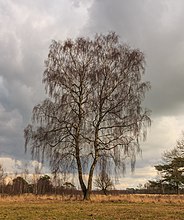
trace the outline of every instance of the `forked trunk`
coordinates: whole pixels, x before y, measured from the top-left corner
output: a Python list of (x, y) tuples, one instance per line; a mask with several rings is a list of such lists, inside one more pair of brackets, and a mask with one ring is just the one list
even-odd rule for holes
[(91, 191), (88, 189), (87, 188), (85, 193), (83, 193), (83, 200), (90, 200)]
[(77, 160), (78, 170), (78, 175), (79, 181), (82, 191), (84, 198), (87, 192), (87, 188), (83, 180), (82, 170), (81, 161), (80, 163), (80, 159), (78, 156)]
[(90, 169), (88, 181), (88, 185), (86, 189), (85, 193), (83, 193), (83, 197), (84, 195), (83, 199), (86, 200), (90, 200), (90, 197), (92, 189), (92, 184), (94, 169), (95, 168), (97, 161), (97, 157), (96, 157), (93, 162)]
[(106, 195), (107, 197), (107, 190), (105, 188), (103, 189), (102, 190), (105, 196)]

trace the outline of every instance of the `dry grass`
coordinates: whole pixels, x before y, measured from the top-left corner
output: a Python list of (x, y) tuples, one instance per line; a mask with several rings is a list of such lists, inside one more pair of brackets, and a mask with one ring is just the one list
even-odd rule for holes
[(184, 195), (165, 195), (147, 194), (124, 194), (115, 196), (117, 195), (110, 196), (112, 195), (107, 196), (99, 195), (93, 195), (92, 197), (92, 201), (99, 202), (107, 201), (111, 202), (116, 201), (126, 202), (135, 203), (167, 203), (180, 204), (184, 204)]
[[(91, 202), (117, 202), (136, 203), (167, 203), (180, 204), (184, 204), (184, 195), (166, 195), (146, 194), (123, 194), (121, 195), (107, 195), (109, 196), (101, 195), (92, 195), (91, 198)], [(30, 202), (34, 202), (39, 201), (37, 202), (46, 201), (51, 201), (49, 202), (56, 201), (82, 201), (82, 196), (80, 195), (43, 195), (23, 194), (25, 195), (15, 196), (0, 196), (0, 202), (23, 202), (25, 201)]]
[(22, 196), (5, 196), (0, 198), (0, 219), (15, 220), (17, 219), (22, 220), (48, 220), (55, 219), (59, 220), (66, 219), (71, 220), (75, 219), (90, 220), (105, 220), (124, 219), (135, 220), (156, 220), (154, 219), (163, 220), (182, 220), (184, 215), (184, 196), (182, 195), (177, 196), (173, 195), (125, 195), (111, 196), (93, 195), (91, 201), (85, 202), (81, 200), (81, 196), (43, 196), (26, 195)]
[(26, 194), (22, 195), (16, 195), (10, 196), (8, 195), (0, 196), (0, 203), (3, 202), (7, 203), (16, 202), (35, 202), (51, 202), (51, 203), (55, 201), (82, 201), (82, 196), (80, 195), (39, 195), (29, 194)]

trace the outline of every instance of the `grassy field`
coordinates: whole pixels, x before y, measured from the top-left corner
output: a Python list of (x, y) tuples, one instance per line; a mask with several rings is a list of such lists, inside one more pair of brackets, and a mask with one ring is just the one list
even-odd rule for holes
[(73, 198), (65, 197), (61, 197), (47, 196), (37, 197), (28, 195), (30, 196), (10, 197), (0, 198), (0, 219), (15, 220), (17, 219), (22, 220), (35, 220), (64, 219), (80, 219), (84, 220), (97, 219), (101, 220), (112, 219), (128, 219), (132, 220), (137, 219), (145, 220), (149, 219), (156, 220), (158, 219), (163, 220), (176, 219), (174, 220), (184, 219), (184, 196), (167, 196), (133, 195), (111, 196), (103, 197), (105, 196), (93, 196), (91, 202), (87, 202), (76, 200), (80, 198), (72, 197)]

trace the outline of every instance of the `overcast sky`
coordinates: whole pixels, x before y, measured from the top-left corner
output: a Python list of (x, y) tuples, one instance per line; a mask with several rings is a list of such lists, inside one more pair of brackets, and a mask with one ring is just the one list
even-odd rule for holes
[(24, 154), (24, 147), (23, 130), (30, 121), (32, 108), (42, 100), (44, 99), (44, 87), (41, 81), (44, 68), (44, 62), (48, 53), (48, 49), (52, 39), (59, 40), (64, 40), (69, 37), (74, 38), (78, 36), (94, 36), (95, 33), (108, 33), (108, 31), (116, 31), (119, 36), (121, 41), (127, 43), (134, 48), (138, 48), (144, 52), (146, 59), (146, 71), (145, 80), (150, 80), (152, 87), (151, 91), (146, 95), (145, 106), (152, 110), (152, 125), (148, 133), (147, 141), (142, 144), (142, 157), (138, 157), (135, 174), (131, 176), (128, 171), (125, 177), (121, 183), (121, 187), (127, 187), (136, 186), (140, 183), (144, 183), (148, 179), (154, 178), (156, 174), (153, 166), (161, 160), (161, 154), (166, 150), (174, 147), (177, 139), (181, 137), (181, 133), (184, 128), (184, 32), (182, 24), (184, 20), (184, 0), (178, 0), (80, 0), (0, 0), (0, 159), (7, 171), (11, 171), (15, 164), (14, 159), (19, 164), (32, 157)]

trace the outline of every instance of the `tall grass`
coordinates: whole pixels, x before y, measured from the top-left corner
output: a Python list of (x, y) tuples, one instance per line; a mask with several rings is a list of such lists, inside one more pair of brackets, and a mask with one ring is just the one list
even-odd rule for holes
[(109, 201), (114, 202), (118, 201), (123, 202), (138, 203), (142, 202), (143, 203), (174, 203), (179, 204), (183, 203), (184, 205), (184, 195), (167, 195), (149, 194), (125, 194), (121, 195), (110, 195), (106, 196), (100, 195), (96, 195), (92, 196), (92, 201), (99, 202)]
[[(139, 203), (167, 203), (180, 204), (184, 204), (184, 195), (168, 195), (148, 194), (128, 194), (116, 195), (112, 195), (104, 196), (106, 195), (93, 194), (91, 197), (91, 202), (118, 202)], [(75, 195), (43, 195), (23, 194), (25, 195), (16, 196), (18, 195), (10, 196), (8, 195), (0, 196), (0, 202), (41, 202), (48, 201), (52, 203), (52, 202), (57, 201), (82, 201), (82, 195), (77, 194)]]

